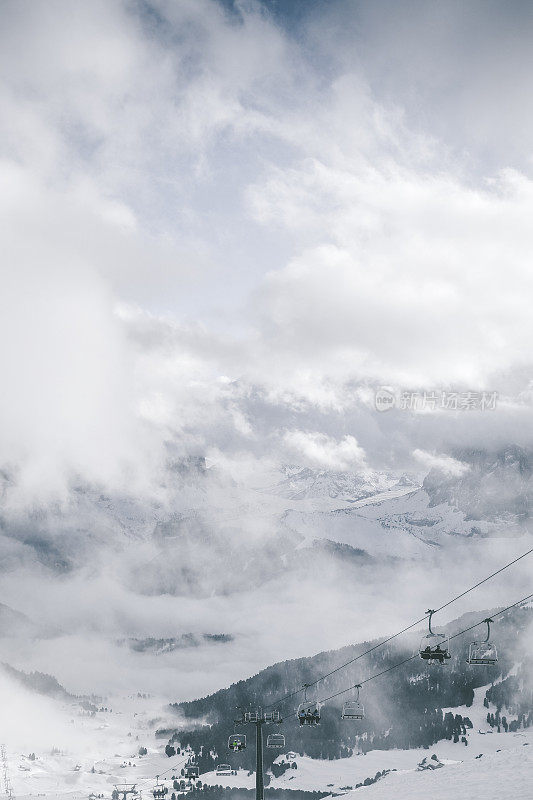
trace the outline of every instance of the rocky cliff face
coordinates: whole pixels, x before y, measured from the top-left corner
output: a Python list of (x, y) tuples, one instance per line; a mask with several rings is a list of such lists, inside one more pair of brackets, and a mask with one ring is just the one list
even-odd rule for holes
[(528, 521), (533, 497), (533, 455), (514, 444), (495, 452), (484, 450), (461, 450), (453, 453), (453, 457), (468, 465), (468, 470), (460, 476), (450, 476), (437, 469), (432, 469), (424, 481), (423, 488), (430, 498), (430, 506), (446, 504), (463, 512), (468, 520), (481, 520), (508, 525), (523, 525)]

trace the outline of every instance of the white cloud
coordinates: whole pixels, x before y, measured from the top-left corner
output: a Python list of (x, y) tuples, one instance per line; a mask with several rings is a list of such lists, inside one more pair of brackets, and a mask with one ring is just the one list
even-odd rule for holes
[[(2, 598), (40, 622), (64, 628), (62, 637), (3, 647), (6, 660), (57, 674), (72, 691), (130, 687), (173, 691), (191, 697), (259, 670), (277, 653), (291, 658), (305, 654), (321, 620), (321, 648), (345, 642), (347, 621), (334, 616), (347, 591), (335, 572), (321, 574), (321, 592), (281, 577), (238, 602), (231, 596), (210, 596), (210, 570), (225, 573), (219, 555), (236, 551), (246, 562), (252, 543), (271, 540), (279, 531), (277, 516), (287, 506), (253, 489), (277, 482), (280, 459), (326, 470), (364, 472), (368, 464), (416, 460), (424, 470), (437, 466), (455, 474), (464, 466), (443, 454), (442, 441), (485, 439), (487, 429), (504, 429), (500, 417), (423, 419), (413, 432), (408, 416), (379, 415), (363, 400), (373, 382), (486, 381), (492, 370), (528, 358), (529, 320), (530, 185), (525, 177), (507, 171), (497, 185), (474, 188), (441, 153), (446, 149), (410, 125), (397, 105), (378, 102), (363, 73), (349, 64), (328, 72), (252, 3), (233, 18), (208, 0), (154, 3), (149, 18), (128, 2), (22, 2), (5, 4), (0, 44), (3, 217), (0, 311), (0, 468), (7, 464), (14, 478), (1, 511), (4, 522), (26, 523), (21, 506), (40, 511), (27, 527), (37, 541), (79, 564), (87, 547), (87, 565), (60, 580), (35, 562), (31, 543), (1, 537), (7, 572), (1, 576)], [(179, 548), (162, 552), (150, 537), (159, 517), (200, 509), (202, 535), (187, 544), (206, 597), (141, 596), (139, 582), (154, 557), (171, 573), (183, 557)], [(206, 649), (142, 663), (114, 642), (123, 635), (171, 635), (186, 630), (236, 634), (236, 641), (218, 657)], [(209, 486), (172, 484), (163, 462), (189, 454), (208, 454), (214, 475)], [(348, 602), (350, 627), (375, 636), (399, 611), (379, 591), (373, 615), (362, 620), (359, 602)], [(71, 491), (73, 478), (96, 485), (97, 509)], [(131, 510), (116, 521), (98, 508), (108, 494)], [(6, 683), (13, 713), (25, 718), (30, 699)], [(67, 732), (54, 717), (51, 733), (36, 731), (42, 745), (51, 734), (66, 742)], [(503, 431), (508, 436), (527, 429), (523, 416)], [(402, 614), (418, 613), (419, 585)], [(46, 505), (60, 497), (64, 516), (54, 508), (47, 528)], [(450, 573), (440, 565), (430, 591)], [(22, 725), (12, 737), (27, 742)]]
[(360, 471), (366, 468), (364, 451), (353, 436), (347, 435), (338, 441), (320, 432), (294, 430), (285, 432), (284, 442), (293, 452), (299, 463), (305, 463), (322, 468), (337, 471)]
[(149, 486), (170, 440), (179, 452), (217, 450), (273, 459), (285, 457), (277, 430), (312, 431), (305, 447), (322, 463), (358, 463), (357, 446), (371, 458), (406, 458), (415, 448), (442, 451), (442, 442), (483, 436), (489, 428), (508, 437), (525, 426), (511, 423), (511, 409), (465, 425), (457, 419), (426, 420), (414, 434), (405, 420), (378, 418), (362, 399), (376, 381), (405, 388), (493, 388), (492, 377), (528, 369), (532, 326), (528, 299), (533, 288), (529, 263), (533, 190), (529, 177), (500, 163), (496, 178), (467, 175), (465, 163), (395, 100), (376, 92), (370, 68), (352, 58), (350, 47), (325, 39), (313, 50), (311, 24), (297, 42), (253, 2), (230, 15), (216, 2), (153, 3), (149, 14), (126, 3), (54, 3), (8, 3), (3, 31), (1, 99), (12, 131), (3, 130), (3, 213), (10, 221), (3, 244), (5, 276), (3, 336), (11, 343), (0, 364), (8, 377), (0, 435), (5, 459), (36, 475), (60, 484), (72, 470), (110, 482), (139, 472), (139, 482)]
[[(344, 29), (301, 27), (295, 37), (251, 1), (230, 14), (212, 0), (158, 0), (148, 3), (65, 0), (4, 2), (0, 44), (1, 213), (3, 217), (0, 310), (0, 467), (9, 466), (16, 484), (5, 490), (12, 507), (39, 505), (45, 522), (28, 525), (56, 545), (89, 543), (103, 560), (58, 581), (33, 565), (30, 545), (2, 536), (9, 569), (20, 560), (27, 568), (2, 575), (2, 598), (44, 623), (51, 619), (66, 628), (65, 638), (28, 645), (20, 663), (58, 673), (72, 688), (141, 685), (174, 691), (179, 667), (181, 693), (194, 695), (254, 672), (273, 658), (306, 655), (318, 629), (324, 649), (345, 643), (347, 625), (369, 637), (419, 611), (452, 574), (466, 586), (472, 562), (436, 564), (421, 581), (411, 581), (405, 608), (391, 601), (405, 585), (405, 574), (394, 568), (394, 591), (383, 597), (381, 576), (370, 578), (373, 614), (361, 616), (360, 598), (345, 603), (350, 620), (334, 615), (346, 594), (346, 583), (321, 570), (321, 592), (281, 577), (235, 604), (234, 597), (139, 596), (139, 584), (149, 560), (161, 554), (150, 537), (161, 516), (199, 509), (204, 531), (189, 547), (205, 590), (209, 553), (276, 537), (286, 501), (254, 490), (277, 482), (280, 460), (327, 470), (360, 472), (385, 465), (462, 474), (466, 467), (445, 453), (455, 445), (497, 446), (531, 441), (531, 391), (512, 401), (530, 382), (533, 186), (527, 169), (531, 124), (519, 127), (527, 103), (509, 101), (518, 76), (502, 74), (499, 94), (514, 113), (499, 121), (497, 145), (492, 152), (491, 121), (500, 114), (480, 65), (469, 87), (468, 53), (448, 68), (419, 45), (415, 71), (423, 77), (425, 105), (411, 83), (368, 56), (372, 35), (357, 41), (349, 7), (380, 8), (382, 4), (338, 4)], [(502, 396), (496, 412), (419, 414), (374, 411), (375, 384), (399, 389), (486, 388)], [(210, 651), (144, 667), (101, 635), (173, 635), (194, 623), (198, 630), (236, 634), (230, 653), (214, 660)], [(115, 490), (126, 507), (124, 526), (104, 514), (86, 519), (70, 493), (73, 477), (91, 481), (97, 498)], [(207, 454), (214, 482), (183, 487), (162, 469), (167, 458)], [(388, 43), (404, 61), (413, 36), (413, 14), (398, 11), (409, 21), (400, 34), (387, 23)], [(67, 509), (58, 531), (46, 529), (46, 501), (60, 497)], [(161, 560), (171, 573), (182, 554), (169, 548)], [(498, 567), (507, 544), (489, 543), (491, 558)], [(437, 134), (458, 130), (458, 118), (469, 135), (442, 141)], [(450, 112), (461, 76), (460, 113)], [(512, 162), (504, 145), (514, 127)], [(464, 149), (483, 138), (483, 154)]]
[(272, 346), (283, 347), (284, 358), (294, 357), (301, 366), (313, 366), (323, 374), (356, 375), (420, 385), (459, 382), (485, 386), (492, 373), (511, 363), (527, 363), (530, 358), (527, 344), (533, 333), (527, 299), (533, 290), (529, 256), (533, 242), (529, 220), (533, 205), (533, 183), (513, 172), (505, 172), (495, 185), (480, 189), (468, 188), (453, 177), (430, 176), (384, 165), (378, 169), (333, 165), (325, 142), (326, 163), (302, 163), (300, 169), (291, 169), (256, 190), (278, 221), (297, 229), (301, 250), (288, 264), (266, 276), (260, 304)]
[(459, 477), (466, 473), (470, 468), (470, 466), (450, 456), (432, 453), (419, 449), (415, 449), (412, 456), (428, 470), (432, 469), (436, 469), (447, 475), (454, 477)]

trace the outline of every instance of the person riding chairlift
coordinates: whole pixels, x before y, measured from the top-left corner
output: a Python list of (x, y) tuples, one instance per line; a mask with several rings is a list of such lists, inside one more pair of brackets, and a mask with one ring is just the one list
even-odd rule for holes
[(437, 644), (436, 649), (435, 647), (434, 655), (440, 663), (444, 663), (445, 652), (441, 649), (440, 645)]

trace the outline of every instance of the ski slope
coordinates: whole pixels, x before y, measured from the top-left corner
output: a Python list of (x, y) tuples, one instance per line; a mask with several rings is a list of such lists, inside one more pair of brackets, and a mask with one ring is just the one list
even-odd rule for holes
[[(426, 749), (398, 750), (372, 750), (365, 755), (355, 754), (349, 758), (336, 760), (317, 760), (294, 753), (287, 758), (285, 754), (278, 756), (277, 762), (289, 761), (297, 764), (297, 769), (289, 769), (278, 778), (271, 777), (269, 788), (315, 791), (329, 791), (334, 795), (364, 792), (364, 796), (390, 799), (392, 796), (407, 800), (423, 796), (422, 793), (442, 791), (442, 794), (432, 794), (432, 798), (443, 797), (450, 780), (460, 786), (465, 781), (476, 795), (488, 799), (498, 796), (494, 793), (494, 770), (500, 771), (495, 782), (503, 791), (516, 771), (524, 781), (529, 772), (529, 780), (533, 779), (533, 730), (521, 730), (515, 733), (496, 733), (486, 722), (487, 709), (482, 705), (487, 686), (476, 689), (472, 707), (462, 706), (447, 710), (469, 717), (474, 729), (467, 731), (468, 745), (443, 740)], [(253, 789), (255, 785), (255, 775), (241, 769), (236, 776), (217, 776), (215, 771), (201, 775), (201, 780), (208, 785), (219, 785), (224, 787)], [(355, 790), (355, 785), (385, 770), (391, 771), (374, 784)], [(437, 769), (419, 769), (424, 759), (431, 765), (441, 764)], [(519, 793), (509, 792), (508, 797), (533, 797), (533, 790), (530, 795)], [(238, 756), (234, 756), (232, 767), (238, 767)], [(439, 761), (430, 760), (433, 753)], [(287, 743), (291, 733), (287, 730)]]
[(530, 800), (533, 796), (533, 746), (520, 748), (506, 749), (478, 759), (448, 765), (444, 768), (432, 771), (393, 773), (384, 777), (375, 784), (348, 792), (346, 797), (356, 796), (370, 800), (428, 800), (449, 800), (449, 798), (483, 798), (483, 800), (497, 800), (497, 798), (513, 798), (513, 800)]
[[(164, 752), (165, 738), (155, 739), (157, 728), (176, 723), (176, 718), (168, 714), (162, 697), (130, 696), (107, 699), (107, 710), (91, 716), (82, 713), (75, 704), (59, 704), (52, 699), (32, 696), (32, 707), (38, 717), (33, 723), (27, 719), (19, 734), (18, 744), (8, 742), (8, 761), (14, 792), (18, 800), (42, 797), (48, 800), (88, 800), (90, 794), (101, 795), (108, 800), (116, 783), (135, 783), (146, 799), (150, 797), (156, 776), (173, 793), (173, 776), (178, 778), (186, 757), (182, 754), (168, 758)], [(431, 795), (432, 800), (459, 795), (490, 800), (499, 796), (533, 798), (529, 787), (533, 773), (533, 731), (529, 729), (499, 734), (487, 724), (483, 700), (487, 686), (476, 689), (473, 706), (446, 709), (470, 718), (474, 727), (467, 731), (468, 745), (443, 740), (426, 749), (400, 750), (376, 750), (337, 760), (317, 760), (288, 751), (280, 755), (275, 761), (296, 763), (297, 769), (289, 768), (279, 777), (270, 776), (270, 788), (328, 792), (332, 795), (349, 795), (363, 792), (362, 797), (413, 800)], [(215, 770), (202, 774), (199, 779), (206, 785), (251, 789), (255, 787), (255, 775), (239, 767), (239, 755), (220, 754), (219, 763), (229, 763), (238, 775), (217, 775)], [(389, 771), (374, 784), (356, 789), (356, 785), (385, 771)], [(289, 749), (291, 726), (287, 723), (285, 733)], [(139, 746), (147, 747), (147, 755), (139, 755)], [(421, 769), (422, 762), (436, 769)], [(36, 752), (35, 760), (29, 758), (29, 752)], [(49, 735), (45, 736), (46, 722), (49, 726)]]

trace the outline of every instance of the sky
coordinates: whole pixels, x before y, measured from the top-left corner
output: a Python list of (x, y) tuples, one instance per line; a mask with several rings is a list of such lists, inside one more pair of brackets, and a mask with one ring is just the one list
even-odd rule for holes
[[(406, 472), (420, 480), (433, 467), (454, 478), (468, 471), (459, 454), (468, 448), (532, 447), (533, 170), (531, 93), (533, 9), (529, 2), (481, 0), (264, 0), (0, 0), (0, 207), (0, 342), (0, 521), (1, 599), (49, 630), (39, 640), (3, 645), (18, 667), (54, 673), (73, 692), (123, 688), (162, 691), (173, 700), (202, 695), (273, 662), (380, 634), (415, 618), (437, 593), (442, 600), (523, 550), (521, 541), (469, 542), (442, 560), (389, 571), (368, 577), (362, 602), (359, 585), (344, 586), (335, 566), (325, 566), (320, 593), (314, 575), (244, 587), (241, 595), (205, 590), (202, 596), (142, 591), (161, 546), (144, 533), (164, 516), (193, 510), (200, 520), (187, 541), (187, 556), (211, 569), (227, 541), (236, 562), (278, 532), (279, 502), (252, 492), (275, 482), (286, 463), (339, 473)], [(171, 636), (177, 632), (235, 634), (216, 659), (211, 648), (159, 657), (125, 653), (124, 637)], [(498, 393), (495, 409), (465, 411), (436, 407), (379, 411), (375, 403), (377, 389), (397, 399), (404, 393)], [(174, 484), (169, 464), (191, 457), (205, 457), (214, 474), (208, 488)], [(79, 568), (66, 575), (16, 554), (29, 530), (36, 544), (53, 542), (50, 558), (73, 558)], [(524, 567), (497, 586), (526, 594), (530, 574)], [(163, 579), (182, 555), (163, 551)], [(494, 606), (493, 591), (479, 593), (476, 608)]]
[[(125, 483), (147, 488), (171, 445), (185, 454), (211, 452), (214, 458), (291, 460), (356, 467), (365, 463), (414, 466), (419, 449), (437, 458), (458, 444), (529, 439), (530, 385), (532, 204), (531, 117), (529, 105), (532, 11), (530, 3), (456, 2), (217, 2), (213, 0), (138, 2), (2, 1), (1, 52), (3, 256), (2, 328), (0, 441), (5, 467), (16, 474), (21, 504), (62, 495), (73, 473), (104, 484)], [(380, 385), (400, 389), (499, 391), (497, 414), (447, 415), (375, 414), (373, 392)]]

